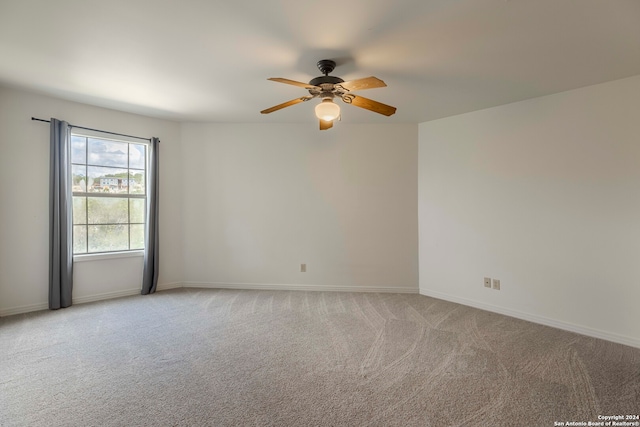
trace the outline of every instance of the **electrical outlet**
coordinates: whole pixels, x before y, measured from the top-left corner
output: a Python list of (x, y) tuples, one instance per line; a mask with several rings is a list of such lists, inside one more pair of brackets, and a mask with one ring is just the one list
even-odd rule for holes
[(485, 277), (484, 280), (484, 286), (488, 288), (491, 288), (491, 278)]
[(498, 279), (493, 279), (493, 289), (498, 290), (500, 290), (500, 280)]
[(307, 271), (307, 267), (305, 263), (301, 263), (303, 264), (300, 264), (300, 272), (304, 272), (303, 273)]

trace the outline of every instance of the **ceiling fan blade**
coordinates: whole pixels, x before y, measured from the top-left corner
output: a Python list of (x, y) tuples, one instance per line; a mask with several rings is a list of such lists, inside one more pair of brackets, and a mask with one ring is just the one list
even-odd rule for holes
[(375, 77), (371, 76), (372, 77), (363, 78), (340, 83), (337, 85), (349, 91), (354, 91), (368, 89), (383, 87), (387, 86), (385, 82)]
[(319, 120), (320, 124), (320, 130), (325, 130), (330, 129), (333, 125), (333, 121), (326, 121), (321, 119)]
[(291, 100), (278, 105), (272, 107), (261, 111), (261, 114), (267, 114), (284, 108), (290, 106), (306, 101), (313, 98), (313, 96), (304, 96), (306, 97), (302, 97)]
[(344, 102), (387, 116), (391, 116), (396, 112), (396, 108), (376, 101), (359, 96), (349, 94), (344, 96), (343, 99)]
[(268, 78), (268, 80), (292, 85), (305, 88), (306, 89), (321, 89), (319, 87), (305, 83), (300, 82), (283, 78)]

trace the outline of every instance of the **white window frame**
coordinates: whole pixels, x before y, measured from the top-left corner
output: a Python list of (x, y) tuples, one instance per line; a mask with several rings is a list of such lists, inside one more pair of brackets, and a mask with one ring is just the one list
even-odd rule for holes
[[(149, 152), (150, 142), (124, 137), (114, 137), (106, 136), (102, 133), (85, 130), (79, 132), (71, 131), (71, 137), (76, 136), (130, 144), (146, 145), (145, 158), (144, 180), (145, 190), (144, 194), (119, 193), (116, 195), (107, 195), (99, 193), (86, 192), (72, 192), (72, 196), (89, 197), (123, 197), (129, 199), (143, 199), (146, 203), (148, 196), (149, 162)], [(144, 256), (144, 249), (137, 248), (133, 249), (112, 251), (98, 252), (74, 253), (73, 258), (74, 262), (81, 262), (97, 260), (138, 257)], [(77, 163), (73, 163), (70, 155), (69, 162), (70, 167), (73, 171), (73, 165), (78, 165)], [(74, 224), (74, 228), (79, 225), (84, 225), (87, 229), (87, 234), (89, 224)], [(144, 221), (145, 231), (147, 216), (145, 207)], [(88, 209), (88, 204), (85, 204), (85, 210)], [(123, 224), (130, 225), (131, 221)], [(85, 163), (86, 168), (91, 166)], [(73, 188), (73, 181), (71, 185)]]

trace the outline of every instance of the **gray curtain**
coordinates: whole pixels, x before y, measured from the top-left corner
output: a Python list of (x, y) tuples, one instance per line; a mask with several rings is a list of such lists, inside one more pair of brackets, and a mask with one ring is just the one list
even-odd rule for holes
[(73, 270), (72, 209), (71, 174), (70, 157), (71, 153), (70, 132), (69, 123), (52, 118), (50, 122), (50, 194), (49, 285), (49, 309), (56, 309), (68, 307), (72, 304)]
[(154, 293), (157, 287), (159, 267), (158, 269), (159, 253), (158, 236), (159, 232), (158, 219), (158, 184), (159, 176), (158, 171), (159, 159), (158, 155), (159, 143), (159, 139), (154, 137), (151, 141), (149, 152), (148, 189), (147, 200), (147, 218), (146, 225), (144, 261), (143, 274), (143, 281), (141, 293), (144, 295)]

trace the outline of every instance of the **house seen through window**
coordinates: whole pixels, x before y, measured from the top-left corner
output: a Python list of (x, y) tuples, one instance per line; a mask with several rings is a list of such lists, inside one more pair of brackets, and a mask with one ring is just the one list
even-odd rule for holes
[(82, 254), (137, 250), (144, 249), (145, 241), (144, 237), (146, 201), (147, 145), (78, 135), (72, 135), (72, 153), (71, 158), (72, 170), (73, 212), (73, 254)]

